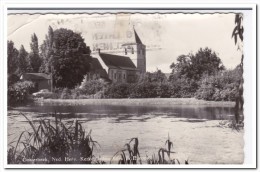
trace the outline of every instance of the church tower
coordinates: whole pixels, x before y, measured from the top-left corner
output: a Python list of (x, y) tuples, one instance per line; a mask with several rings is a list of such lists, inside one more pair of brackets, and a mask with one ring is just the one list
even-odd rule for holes
[(146, 71), (146, 47), (142, 42), (135, 29), (134, 27), (134, 35), (135, 41), (130, 43), (127, 43), (122, 45), (124, 49), (124, 55), (130, 57), (141, 74), (145, 73)]

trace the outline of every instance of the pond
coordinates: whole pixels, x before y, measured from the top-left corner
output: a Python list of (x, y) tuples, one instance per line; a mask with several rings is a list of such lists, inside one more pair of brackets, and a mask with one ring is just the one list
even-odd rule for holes
[[(8, 111), (8, 140), (9, 142), (17, 138), (22, 128), (29, 127), (25, 119), (18, 113), (23, 111), (31, 120), (36, 120), (40, 118), (53, 118), (52, 113), (57, 112), (64, 121), (69, 120), (80, 119), (86, 121), (83, 125), (87, 131), (92, 131), (91, 136), (102, 146), (95, 149), (94, 154), (103, 160), (107, 161), (133, 137), (138, 137), (140, 154), (143, 159), (157, 152), (160, 147), (164, 147), (169, 134), (174, 146), (174, 150), (179, 152), (178, 157), (185, 159), (189, 158), (192, 163), (214, 163), (220, 159), (220, 157), (212, 156), (212, 150), (220, 149), (221, 138), (211, 137), (215, 134), (218, 135), (219, 128), (214, 127), (219, 123), (219, 120), (232, 119), (234, 112), (233, 106), (217, 106), (213, 104), (203, 105), (193, 105), (189, 104), (175, 105), (176, 104), (166, 105), (159, 104), (157, 105), (126, 105), (118, 104), (118, 105), (106, 103), (95, 104), (63, 105), (55, 103), (36, 103), (27, 106), (14, 108)], [(229, 158), (228, 156), (227, 161), (232, 161), (232, 163), (241, 163), (241, 156)], [(231, 148), (224, 147), (228, 151), (236, 151)], [(200, 157), (203, 150), (206, 151), (204, 157)], [(237, 139), (242, 142), (240, 136), (233, 136)], [(195, 141), (197, 145), (205, 146), (201, 147), (194, 146)], [(212, 159), (208, 158), (204, 159), (210, 155)], [(228, 130), (226, 134), (230, 134)], [(241, 154), (243, 155), (243, 148)]]

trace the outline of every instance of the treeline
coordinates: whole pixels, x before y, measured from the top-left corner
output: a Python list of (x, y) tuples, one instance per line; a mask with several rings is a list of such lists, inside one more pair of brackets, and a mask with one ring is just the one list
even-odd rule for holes
[(165, 74), (158, 70), (152, 73), (148, 72), (141, 76), (138, 82), (130, 84), (128, 83), (116, 83), (108, 84), (101, 80), (93, 80), (89, 81), (85, 78), (80, 85), (70, 90), (67, 89), (63, 90), (59, 90), (60, 94), (60, 98), (187, 98), (194, 97), (201, 99), (215, 101), (234, 101), (238, 95), (239, 84), (242, 77), (242, 71), (239, 65), (234, 70), (226, 70), (218, 56), (209, 47), (204, 49), (200, 49), (196, 54), (190, 54), (186, 56), (182, 55), (177, 58), (177, 62), (171, 64), (172, 71), (168, 79)]
[[(50, 26), (47, 35), (46, 33), (45, 39), (41, 45), (39, 45), (37, 36), (35, 33), (31, 35), (30, 52), (26, 51), (22, 44), (19, 50), (15, 48), (14, 44), (11, 40), (7, 42), (8, 52), (8, 103), (12, 102), (11, 104), (15, 103), (24, 102), (20, 100), (27, 100), (33, 83), (28, 81), (24, 82), (20, 81), (20, 76), (24, 73), (41, 73), (52, 74), (53, 80), (53, 86), (57, 88), (63, 88), (65, 87), (71, 89), (77, 85), (82, 82), (84, 75), (89, 71), (91, 58), (90, 55), (91, 51), (84, 41), (81, 35), (70, 30), (62, 28), (61, 29), (53, 30)], [(12, 96), (14, 95), (20, 95), (18, 96)]]
[(47, 35), (46, 33), (45, 39), (41, 45), (38, 44), (38, 39), (36, 34), (32, 34), (30, 46), (31, 50), (27, 52), (22, 44), (18, 51), (11, 40), (7, 42), (8, 46), (8, 102), (21, 102), (27, 100), (33, 89), (33, 84), (28, 81), (22, 83), (19, 79), (20, 75), (24, 73), (31, 72), (35, 73), (40, 72), (48, 74), (52, 74), (55, 98), (150, 98), (160, 97), (164, 98), (173, 97), (180, 98), (191, 97), (195, 97), (199, 99), (222, 101), (220, 100), (234, 101), (238, 93), (239, 82), (242, 80), (242, 71), (239, 65), (233, 70), (226, 70), (217, 54), (209, 48), (200, 49), (195, 54), (181, 55), (177, 58), (177, 62), (170, 65), (172, 72), (168, 78), (159, 70), (152, 73), (147, 72), (140, 77), (137, 83), (128, 84), (122, 83), (115, 83), (109, 84), (99, 80), (88, 81), (85, 77), (90, 68), (91, 56), (91, 51), (80, 34), (64, 28), (53, 30), (50, 26)]
[[(46, 34), (45, 39), (41, 45), (38, 44), (38, 39), (35, 33), (31, 35), (31, 41), (30, 45), (31, 51), (28, 53), (22, 44), (19, 50), (14, 47), (14, 43), (11, 41), (7, 41), (8, 47), (8, 76), (12, 76), (15, 75), (19, 77), (21, 74), (30, 72), (35, 73), (39, 72), (53, 75), (54, 87), (63, 87), (72, 88), (79, 84), (83, 79), (84, 75), (89, 71), (91, 58), (90, 55), (91, 51), (80, 34), (64, 28), (54, 30), (49, 26), (48, 34)], [(8, 80), (11, 82), (13, 80)]]

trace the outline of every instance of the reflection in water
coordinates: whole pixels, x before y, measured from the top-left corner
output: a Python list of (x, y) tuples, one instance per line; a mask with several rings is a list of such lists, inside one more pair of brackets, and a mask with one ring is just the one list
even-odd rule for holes
[(217, 120), (230, 119), (233, 113), (233, 107), (222, 107), (195, 105), (174, 105), (169, 107), (161, 106), (142, 106), (106, 105), (83, 105), (71, 106), (49, 105), (34, 105), (26, 107), (18, 108), (15, 109), (24, 112), (36, 112), (37, 116), (35, 117), (46, 117), (51, 116), (52, 113), (57, 112), (61, 115), (61, 118), (86, 118), (91, 121), (98, 120), (104, 118), (109, 118), (113, 119), (113, 122), (117, 123), (129, 121), (138, 121), (143, 122), (154, 117), (173, 118), (193, 118), (198, 119)]

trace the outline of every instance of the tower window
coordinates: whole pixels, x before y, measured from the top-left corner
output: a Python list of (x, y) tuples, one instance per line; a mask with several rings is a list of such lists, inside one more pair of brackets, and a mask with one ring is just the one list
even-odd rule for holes
[(116, 72), (114, 75), (114, 79), (116, 79)]

